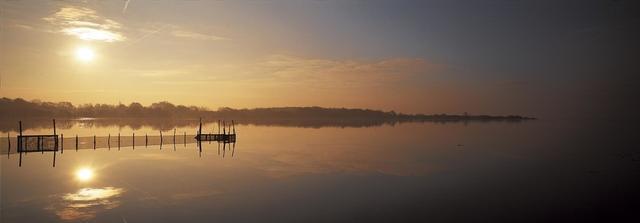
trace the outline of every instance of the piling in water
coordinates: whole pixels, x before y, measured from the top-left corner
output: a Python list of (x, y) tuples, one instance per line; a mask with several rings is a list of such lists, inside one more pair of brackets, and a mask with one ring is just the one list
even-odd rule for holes
[(10, 153), (11, 146), (10, 133), (7, 133), (8, 150), (7, 154), (9, 155)]

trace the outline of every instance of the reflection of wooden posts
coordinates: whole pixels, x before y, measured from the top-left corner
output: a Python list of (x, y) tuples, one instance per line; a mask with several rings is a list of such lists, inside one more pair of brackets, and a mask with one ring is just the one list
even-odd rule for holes
[(233, 145), (232, 150), (232, 157), (234, 157), (235, 149), (235, 142), (233, 142), (232, 147)]
[(96, 147), (96, 135), (94, 135), (93, 140), (93, 148), (95, 151)]
[(79, 141), (78, 135), (76, 133), (75, 140), (75, 150), (78, 151), (78, 147)]

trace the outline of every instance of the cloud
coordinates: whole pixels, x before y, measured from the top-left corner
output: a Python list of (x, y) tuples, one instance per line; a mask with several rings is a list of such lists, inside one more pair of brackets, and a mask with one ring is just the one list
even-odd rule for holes
[(229, 40), (228, 38), (222, 37), (216, 35), (199, 33), (197, 32), (189, 31), (180, 29), (176, 29), (172, 31), (171, 30), (171, 34), (176, 37), (183, 38), (188, 38), (197, 40), (214, 41), (225, 40)]
[(270, 78), (286, 82), (314, 82), (315, 84), (338, 85), (379, 85), (384, 83), (404, 80), (419, 75), (425, 75), (439, 68), (438, 66), (430, 63), (424, 59), (420, 58), (391, 58), (372, 61), (319, 59), (295, 57), (284, 55), (272, 55), (258, 64), (258, 72), (265, 74)]
[(94, 40), (99, 41), (112, 42), (116, 41), (120, 41), (124, 38), (120, 34), (104, 30), (87, 27), (72, 27), (70, 28), (66, 28), (61, 31), (68, 35), (74, 36), (80, 39), (85, 40), (93, 41)]
[(55, 13), (48, 17), (42, 18), (56, 27), (56, 31), (67, 35), (73, 36), (79, 39), (90, 41), (96, 41), (113, 42), (126, 40), (125, 38), (118, 30), (122, 27), (121, 24), (113, 20), (99, 16), (96, 11), (88, 8), (67, 6), (60, 9)]

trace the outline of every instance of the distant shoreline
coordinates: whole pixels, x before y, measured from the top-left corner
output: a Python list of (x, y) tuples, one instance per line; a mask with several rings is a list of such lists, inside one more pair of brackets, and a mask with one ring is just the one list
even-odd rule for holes
[(87, 104), (76, 106), (69, 102), (52, 102), (28, 101), (21, 99), (0, 98), (0, 117), (23, 118), (73, 118), (80, 119), (85, 117), (96, 118), (161, 118), (194, 119), (202, 118), (213, 119), (258, 120), (378, 120), (401, 121), (509, 121), (534, 120), (535, 118), (517, 115), (480, 115), (464, 114), (460, 115), (444, 114), (408, 114), (368, 109), (350, 108), (299, 107), (279, 107), (244, 109), (236, 109), (224, 107), (214, 111), (207, 108), (192, 106), (175, 105), (168, 102), (162, 102), (154, 103), (149, 106), (143, 106), (139, 103), (132, 103), (128, 105)]

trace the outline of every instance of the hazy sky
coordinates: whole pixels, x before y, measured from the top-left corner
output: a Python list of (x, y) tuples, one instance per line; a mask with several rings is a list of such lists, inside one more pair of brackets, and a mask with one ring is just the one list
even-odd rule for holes
[(361, 0), (347, 1), (320, 0), (182, 1), (177, 0), (51, 1), (0, 0), (0, 96), (5, 97), (81, 103), (129, 103), (134, 101), (146, 104), (161, 101), (214, 108), (225, 106), (240, 108), (282, 106), (362, 107), (413, 113), (514, 113), (538, 116), (561, 113), (594, 112), (624, 104), (637, 84), (630, 79), (637, 72), (639, 18), (637, 5), (632, 1), (424, 1)]

